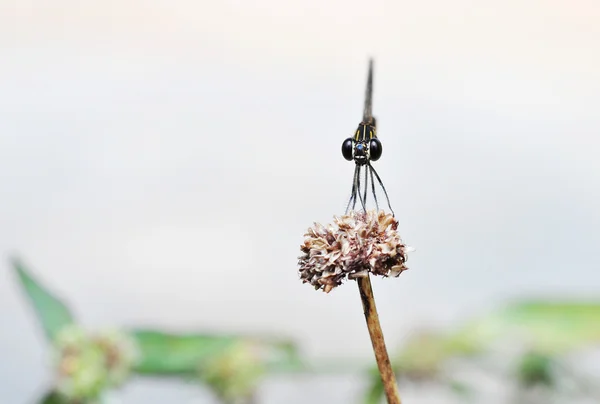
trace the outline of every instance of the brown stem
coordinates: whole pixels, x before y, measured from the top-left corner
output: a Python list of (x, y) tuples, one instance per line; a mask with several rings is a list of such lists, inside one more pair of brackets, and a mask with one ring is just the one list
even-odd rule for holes
[(401, 402), (395, 376), (390, 362), (378, 316), (370, 280), (369, 275), (359, 278), (357, 280), (365, 317), (378, 367), (382, 380), (388, 404), (401, 404)]

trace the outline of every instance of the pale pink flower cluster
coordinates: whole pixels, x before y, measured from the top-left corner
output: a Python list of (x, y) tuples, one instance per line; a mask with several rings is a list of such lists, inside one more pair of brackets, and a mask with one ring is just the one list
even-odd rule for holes
[(376, 275), (397, 277), (407, 268), (405, 264), (409, 247), (402, 243), (400, 236), (397, 231), (398, 222), (393, 215), (380, 211), (371, 210), (366, 212), (357, 212), (353, 211), (348, 215), (334, 218), (334, 224), (323, 225), (316, 223), (307, 230), (304, 242), (301, 246), (302, 255), (299, 259), (299, 270), (301, 280), (314, 286), (317, 290), (322, 289), (328, 293), (335, 287), (341, 285), (345, 278), (353, 279), (366, 276), (370, 273)]

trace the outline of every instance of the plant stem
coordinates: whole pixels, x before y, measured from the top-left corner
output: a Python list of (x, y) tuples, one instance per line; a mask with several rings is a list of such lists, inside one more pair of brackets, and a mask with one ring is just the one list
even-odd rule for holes
[(400, 398), (395, 376), (390, 362), (379, 320), (369, 275), (359, 278), (357, 280), (365, 317), (371, 340), (377, 364), (382, 380), (388, 404), (401, 404)]

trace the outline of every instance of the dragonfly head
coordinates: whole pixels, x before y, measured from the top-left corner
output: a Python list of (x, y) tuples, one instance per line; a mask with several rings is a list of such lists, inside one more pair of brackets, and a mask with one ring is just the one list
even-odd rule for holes
[(342, 145), (342, 154), (345, 159), (349, 161), (354, 160), (357, 165), (365, 165), (371, 160), (376, 161), (381, 157), (382, 151), (382, 144), (376, 136), (375, 133), (375, 127), (368, 124), (361, 123), (358, 128), (354, 137), (345, 139)]

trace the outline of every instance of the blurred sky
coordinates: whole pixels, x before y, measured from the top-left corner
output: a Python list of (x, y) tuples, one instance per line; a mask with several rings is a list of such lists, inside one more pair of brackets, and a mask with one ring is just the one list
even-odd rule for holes
[(599, 296), (600, 190), (600, 4), (595, 0), (363, 2), (351, 1), (200, 1), (134, 0), (76, 1), (0, 1), (0, 255), (0, 396), (8, 403), (28, 403), (48, 380), (44, 340), (6, 262), (10, 254), (19, 254), (47, 285), (66, 298), (86, 326), (135, 325), (184, 330), (196, 329), (280, 332), (298, 339), (310, 357), (351, 357), (371, 360), (372, 354), (356, 287), (351, 283), (326, 295), (299, 283), (296, 264), (303, 233), (314, 221), (328, 222), (343, 211), (350, 191), (353, 165), (341, 157), (340, 146), (360, 122), (368, 57), (375, 57), (374, 110), (385, 152), (375, 165), (386, 185), (406, 242), (418, 249), (408, 257), (410, 270), (399, 278), (373, 281), (382, 323), (391, 351), (421, 325), (449, 325), (513, 296), (587, 297)]

